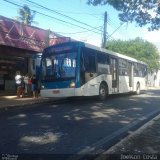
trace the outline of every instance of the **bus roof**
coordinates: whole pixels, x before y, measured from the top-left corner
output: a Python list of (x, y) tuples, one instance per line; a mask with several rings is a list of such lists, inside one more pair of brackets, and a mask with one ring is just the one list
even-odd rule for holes
[(92, 49), (97, 50), (101, 52), (103, 52), (117, 57), (129, 60), (134, 62), (141, 63), (146, 65), (146, 63), (142, 61), (140, 61), (136, 59), (122, 54), (109, 50), (99, 47), (89, 44), (85, 43), (85, 47)]

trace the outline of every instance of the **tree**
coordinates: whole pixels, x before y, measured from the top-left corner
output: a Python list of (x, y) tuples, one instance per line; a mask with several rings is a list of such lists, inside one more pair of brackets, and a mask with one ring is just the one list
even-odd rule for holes
[(119, 19), (123, 22), (131, 22), (135, 21), (140, 27), (144, 26), (148, 24), (148, 27), (149, 31), (154, 30), (158, 30), (160, 27), (160, 0), (87, 0), (87, 3), (90, 5), (95, 5), (93, 6), (102, 5), (110, 5), (118, 11), (120, 12), (119, 15)]
[(38, 23), (34, 21), (33, 20), (35, 16), (36, 11), (35, 13), (35, 11), (31, 11), (29, 7), (26, 5), (23, 6), (23, 7), (18, 10), (19, 16), (15, 18), (17, 19), (17, 20), (27, 25), (31, 25), (33, 23)]
[(115, 41), (108, 41), (107, 44), (107, 49), (123, 54), (137, 59), (138, 60), (144, 61), (148, 66), (148, 70), (151, 72), (155, 70), (157, 70), (156, 71), (160, 69), (160, 64), (159, 62), (160, 58), (160, 54), (154, 44), (151, 43), (140, 38), (135, 38), (137, 39), (126, 41), (119, 40)]

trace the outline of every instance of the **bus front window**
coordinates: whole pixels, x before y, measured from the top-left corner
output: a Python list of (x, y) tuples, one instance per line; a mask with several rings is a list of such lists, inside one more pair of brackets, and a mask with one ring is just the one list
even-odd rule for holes
[(42, 74), (43, 80), (62, 80), (75, 78), (76, 68), (76, 53), (74, 52), (70, 52), (68, 53), (61, 53), (46, 57), (42, 59)]

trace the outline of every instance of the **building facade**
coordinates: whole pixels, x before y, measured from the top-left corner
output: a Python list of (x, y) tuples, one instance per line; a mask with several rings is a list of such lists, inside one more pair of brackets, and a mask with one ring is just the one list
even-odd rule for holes
[(15, 82), (14, 78), (17, 71), (20, 71), (22, 75), (29, 74), (31, 75), (36, 73), (37, 66), (40, 65), (40, 55), (41, 55), (44, 48), (50, 45), (57, 44), (55, 43), (60, 43), (60, 41), (66, 41), (70, 40), (54, 33), (49, 30), (46, 30), (39, 28), (31, 26), (25, 25), (17, 21), (1, 16), (0, 17), (0, 91), (3, 90), (7, 91), (11, 90), (15, 90)]
[(160, 87), (160, 70), (156, 71), (152, 73), (149, 73), (148, 76), (148, 85), (151, 87)]

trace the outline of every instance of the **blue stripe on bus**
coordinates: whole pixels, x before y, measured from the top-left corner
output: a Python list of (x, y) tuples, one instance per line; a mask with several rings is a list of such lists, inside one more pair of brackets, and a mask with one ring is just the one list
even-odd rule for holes
[(55, 81), (57, 82), (48, 82), (44, 84), (42, 82), (42, 86), (43, 85), (45, 89), (58, 89), (65, 88), (69, 88), (70, 83), (74, 81), (62, 81), (64, 82), (60, 81), (61, 82)]

